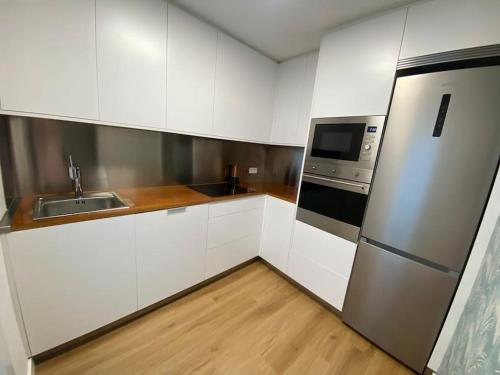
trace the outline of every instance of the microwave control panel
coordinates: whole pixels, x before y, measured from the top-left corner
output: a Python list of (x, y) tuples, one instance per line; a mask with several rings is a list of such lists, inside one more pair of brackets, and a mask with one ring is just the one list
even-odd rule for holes
[(359, 158), (360, 161), (370, 161), (376, 156), (377, 148), (378, 141), (377, 126), (367, 126), (364, 136)]

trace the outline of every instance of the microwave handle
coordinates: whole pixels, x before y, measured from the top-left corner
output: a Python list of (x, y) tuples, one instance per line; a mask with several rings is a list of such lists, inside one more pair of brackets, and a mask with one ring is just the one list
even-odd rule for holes
[[(360, 184), (341, 180), (335, 179), (326, 178), (312, 175), (304, 173), (303, 175), (303, 179), (307, 180), (318, 181), (319, 184), (328, 186), (331, 184), (338, 184), (361, 189), (365, 194), (367, 194), (369, 185), (367, 184)], [(330, 184), (320, 183), (323, 181), (328, 183)]]

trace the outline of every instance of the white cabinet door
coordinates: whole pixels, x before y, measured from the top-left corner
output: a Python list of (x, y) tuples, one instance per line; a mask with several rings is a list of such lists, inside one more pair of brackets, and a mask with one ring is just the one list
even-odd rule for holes
[(213, 131), (215, 135), (254, 141), (269, 141), (272, 123), (275, 81), (277, 64), (271, 60), (261, 55), (239, 42), (222, 33), (218, 33), (214, 113), (214, 126)]
[(28, 1), (5, 0), (1, 2), (0, 20), (0, 103), (2, 110), (8, 110), (93, 119), (98, 119), (95, 37), (95, 7), (94, 0), (69, 1), (64, 0)]
[(51, 227), (14, 232), (8, 235), (8, 248), (23, 318), (31, 350), (34, 355), (50, 349), (137, 311), (134, 216), (123, 216), (114, 218), (81, 222)]
[(211, 203), (209, 207), (209, 218), (207, 248), (207, 255), (206, 278), (212, 277), (259, 255), (263, 215), (263, 211), (265, 196), (258, 197), (245, 198), (226, 202)]
[(323, 38), (321, 44), (314, 91), (312, 118), (350, 116), (383, 115), (387, 114), (404, 28), (406, 9), (402, 9), (367, 19), (335, 30)]
[(244, 138), (257, 141), (266, 142), (270, 141), (273, 119), (274, 97), (277, 69), (277, 63), (263, 56), (250, 49), (250, 66), (249, 81), (247, 89), (248, 98), (247, 100), (248, 106), (246, 122), (246, 134)]
[(353, 264), (356, 248), (356, 244), (296, 220), (288, 265), (287, 274), (299, 283), (339, 310), (342, 310), (345, 295)]
[(168, 22), (167, 78), (167, 129), (203, 134), (211, 134), (213, 123), (215, 72), (217, 41), (217, 30), (174, 6), (168, 5)]
[(307, 132), (309, 125), (311, 107), (318, 53), (313, 53), (308, 55), (302, 56), (285, 61), (278, 65), (278, 71), (275, 96), (273, 128), (271, 139), (273, 143), (305, 146), (307, 139)]
[(97, 57), (99, 92), (99, 104), (100, 120), (128, 124), (161, 128), (165, 128), (166, 88), (166, 55), (167, 33), (167, 4), (162, 0), (96, 0), (97, 41)]
[(303, 95), (301, 103), (294, 144), (301, 146), (305, 146), (307, 144), (311, 119), (311, 114), (314, 89), (316, 75), (318, 62), (319, 52), (316, 52), (308, 55), (307, 60), (304, 84), (302, 89)]
[(143, 308), (190, 287), (204, 280), (205, 272), (206, 249), (208, 218), (208, 205), (198, 205), (183, 208), (159, 211), (136, 215), (136, 237), (138, 300), (139, 308)]
[(277, 198), (267, 196), (264, 214), (264, 221), (262, 237), (262, 243), (260, 256), (268, 262), (283, 272), (286, 272), (292, 235), (293, 225), (295, 221), (295, 205)]
[(500, 43), (500, 0), (435, 0), (415, 3), (409, 7), (400, 58), (407, 58), (467, 48), (496, 44)]

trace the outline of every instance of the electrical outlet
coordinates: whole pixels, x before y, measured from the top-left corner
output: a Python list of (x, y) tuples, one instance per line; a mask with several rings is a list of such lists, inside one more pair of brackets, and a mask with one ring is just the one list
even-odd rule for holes
[(252, 174), (257, 174), (258, 172), (258, 168), (256, 167), (250, 167), (249, 170), (249, 172), (247, 173)]

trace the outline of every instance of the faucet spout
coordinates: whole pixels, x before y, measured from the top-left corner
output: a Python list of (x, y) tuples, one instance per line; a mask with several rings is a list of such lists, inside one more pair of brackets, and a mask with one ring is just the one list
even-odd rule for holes
[(81, 182), (81, 172), (80, 167), (74, 164), (73, 162), (72, 155), (69, 155), (69, 166), (68, 170), (69, 178), (71, 179), (76, 200), (77, 199), (82, 199), (84, 194)]

